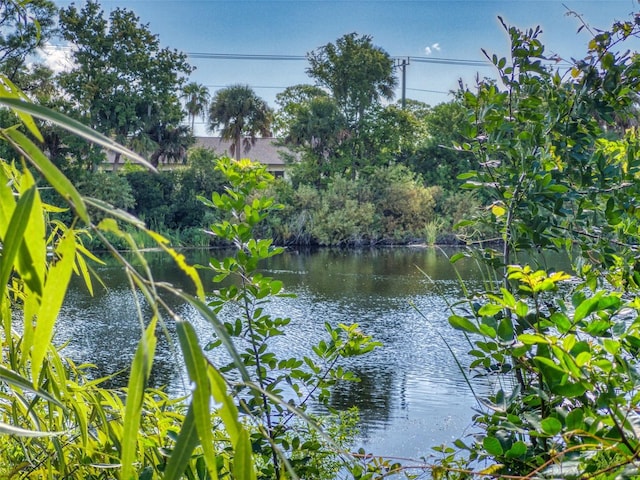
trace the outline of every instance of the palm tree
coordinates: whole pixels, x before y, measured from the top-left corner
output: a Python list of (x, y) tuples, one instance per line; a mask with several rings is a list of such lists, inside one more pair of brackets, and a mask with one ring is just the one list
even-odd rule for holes
[(156, 124), (149, 127), (132, 140), (131, 147), (137, 152), (144, 156), (148, 156), (151, 164), (158, 167), (162, 159), (167, 163), (185, 163), (188, 148), (194, 144), (195, 140), (189, 127), (184, 125), (179, 126), (163, 124)]
[(253, 90), (247, 85), (233, 85), (217, 91), (209, 107), (209, 130), (213, 132), (220, 129), (222, 139), (231, 141), (231, 152), (236, 159), (240, 158), (241, 144), (246, 152), (255, 144), (258, 134), (262, 136), (269, 136), (272, 117), (272, 111), (263, 99), (257, 96)]
[(186, 101), (185, 105), (191, 124), (191, 131), (194, 132), (195, 116), (202, 116), (204, 121), (210, 97), (207, 87), (201, 84), (195, 82), (191, 82), (184, 87), (182, 96)]
[(157, 167), (162, 158), (169, 163), (185, 162), (188, 148), (194, 144), (195, 140), (190, 130), (183, 124), (178, 126), (160, 126), (154, 133), (155, 138), (153, 138), (157, 145), (150, 157), (150, 162)]

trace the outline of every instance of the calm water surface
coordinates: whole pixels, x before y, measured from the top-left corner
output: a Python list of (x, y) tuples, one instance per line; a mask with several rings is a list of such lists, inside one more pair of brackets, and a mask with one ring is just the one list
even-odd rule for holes
[[(308, 253), (288, 252), (272, 259), (264, 266), (265, 273), (283, 281), (287, 291), (296, 294), (296, 298), (275, 299), (270, 306), (270, 314), (292, 318), (286, 337), (276, 339), (272, 348), (283, 353), (310, 354), (311, 348), (324, 334), (324, 323), (358, 323), (364, 331), (385, 345), (370, 354), (351, 361), (350, 366), (363, 381), (359, 383), (346, 383), (334, 389), (331, 401), (334, 407), (344, 408), (356, 405), (360, 410), (362, 431), (356, 443), (372, 453), (416, 458), (429, 455), (433, 446), (452, 441), (466, 434), (476, 402), (447, 345), (452, 349), (459, 360), (466, 362), (467, 343), (463, 336), (450, 327), (447, 320), (447, 303), (460, 299), (460, 288), (456, 275), (443, 252), (437, 249), (404, 248), (358, 251), (321, 250)], [(65, 352), (77, 361), (94, 363), (101, 374), (112, 373), (125, 368), (130, 364), (140, 333), (135, 301), (125, 277), (117, 266), (106, 266), (98, 269), (108, 289), (98, 287), (94, 297), (90, 297), (79, 282), (70, 290), (57, 333), (58, 341), (70, 341)], [(153, 382), (176, 393), (185, 392), (186, 377), (171, 341), (160, 337)], [(148, 256), (158, 280), (169, 280), (188, 289), (188, 283), (171, 261), (153, 252)], [(209, 341), (211, 329), (189, 306), (174, 302), (171, 306), (194, 324), (203, 343)], [(475, 264), (458, 262), (458, 271), (468, 282), (478, 281)], [(189, 252), (191, 262), (204, 263), (215, 252)], [(208, 288), (213, 289), (210, 278), (205, 278)], [(168, 325), (171, 337), (176, 333)]]

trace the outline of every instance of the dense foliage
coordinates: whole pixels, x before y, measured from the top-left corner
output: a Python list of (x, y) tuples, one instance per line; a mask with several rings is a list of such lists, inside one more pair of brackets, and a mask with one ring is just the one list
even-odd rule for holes
[[(464, 174), (466, 188), (479, 189), (490, 199), (491, 205), (468, 222), (487, 225), (500, 234), (501, 248), (471, 250), (452, 259), (475, 255), (487, 268), (486, 290), (470, 293), (468, 301), (455, 306), (449, 323), (469, 336), (472, 373), (491, 381), (495, 389), (474, 419), (475, 437), (455, 442), (461, 454), (445, 448), (442, 463), (434, 471), (435, 478), (467, 478), (474, 475), (555, 478), (636, 478), (640, 472), (637, 457), (640, 446), (637, 385), (639, 336), (637, 203), (640, 168), (635, 110), (640, 73), (637, 55), (624, 51), (624, 42), (640, 34), (639, 23), (635, 20), (619, 23), (592, 38), (586, 58), (577, 62), (564, 78), (548, 65), (539, 29), (521, 30), (503, 24), (511, 41), (511, 57), (503, 58), (487, 54), (497, 69), (500, 84), (485, 80), (462, 94), (471, 120), (462, 149), (477, 159), (479, 168)], [(564, 273), (544, 264), (544, 251), (566, 251), (574, 263), (573, 272)], [(528, 260), (532, 251), (539, 252), (538, 262)]]
[[(89, 0), (81, 9), (73, 5), (60, 10), (60, 27), (63, 38), (74, 45), (72, 52), (74, 68), (61, 74), (59, 81), (66, 94), (72, 98), (74, 110), (89, 126), (106, 135), (113, 136), (120, 142), (136, 146), (137, 151), (150, 156), (153, 164), (157, 166), (160, 156), (183, 158), (175, 153), (182, 145), (185, 151), (189, 144), (189, 131), (178, 126), (183, 118), (178, 92), (192, 68), (186, 61), (186, 55), (177, 51), (161, 47), (157, 35), (152, 34), (133, 12), (118, 8), (112, 11), (107, 19), (98, 3)], [(115, 169), (121, 157), (116, 152), (113, 164)]]
[[(0, 128), (0, 138), (16, 152), (0, 162), (0, 475), (4, 478), (211, 478), (225, 477), (252, 480), (259, 474), (284, 478), (286, 468), (295, 477), (294, 467), (308, 478), (326, 478), (344, 465), (341, 449), (352, 434), (354, 414), (345, 413), (313, 421), (304, 414), (305, 403), (319, 395), (324, 398), (330, 382), (350, 377), (339, 365), (339, 358), (365, 353), (377, 345), (354, 325), (327, 326), (328, 338), (315, 347), (318, 363), (308, 357), (283, 359), (274, 367), (266, 348), (265, 338), (281, 334), (287, 320), (268, 318), (261, 307), (281, 286), (257, 273), (258, 260), (280, 253), (267, 241), (253, 238), (253, 229), (273, 200), (253, 198), (254, 193), (267, 187), (272, 178), (260, 165), (212, 159), (208, 152), (195, 152), (190, 168), (177, 173), (180, 188), (171, 188), (174, 202), (183, 202), (184, 193), (193, 199), (196, 191), (210, 196), (208, 203), (231, 218), (211, 222), (211, 231), (237, 245), (237, 254), (214, 268), (220, 277), (240, 275), (241, 285), (217, 290), (217, 298), (224, 303), (245, 305), (241, 313), (228, 322), (217, 301), (208, 304), (198, 272), (159, 234), (122, 209), (133, 208), (133, 191), (124, 191), (125, 177), (102, 172), (77, 177), (77, 188), (33, 142), (44, 140), (34, 118), (120, 154), (153, 171), (153, 166), (140, 156), (57, 111), (33, 104), (4, 74), (0, 78), (0, 104), (11, 111)], [(101, 263), (84, 245), (85, 240), (98, 241), (122, 267), (130, 280), (140, 324), (140, 341), (130, 366), (127, 389), (107, 389), (104, 379), (87, 377), (88, 365), (77, 366), (62, 356), (53, 341), (57, 318), (73, 273), (80, 275), (91, 293), (95, 283), (93, 263)], [(166, 334), (168, 321), (174, 323), (182, 362), (194, 390), (177, 400), (148, 387), (159, 332)], [(199, 312), (225, 346), (239, 377), (213, 365), (205, 355), (193, 327), (168, 307), (164, 295), (175, 295)], [(175, 262), (191, 282), (192, 295), (164, 283), (156, 283), (136, 240), (144, 236)], [(296, 405), (280, 398), (279, 384), (287, 380), (301, 396)], [(260, 348), (247, 357), (233, 338), (239, 336)], [(132, 251), (136, 262), (126, 260), (109, 239), (116, 239)], [(223, 175), (212, 185), (210, 171), (213, 160)], [(275, 411), (289, 412), (278, 425), (272, 423)], [(40, 190), (54, 198), (56, 205), (44, 203)], [(328, 438), (318, 425), (324, 424), (335, 436)], [(121, 209), (105, 201), (118, 196)], [(132, 178), (141, 171), (136, 167), (127, 167)], [(223, 182), (228, 185), (223, 193), (213, 192)], [(272, 374), (283, 370), (275, 383), (264, 368)], [(248, 400), (252, 396), (263, 400), (260, 404)], [(254, 372), (252, 358), (258, 365)]]
[[(45, 68), (25, 68), (22, 61), (37, 45), (37, 26), (28, 23), (52, 9), (50, 2), (2, 2), (9, 28), (0, 42), (0, 53), (6, 53), (0, 84), (2, 159), (0, 163), (0, 476), (11, 478), (113, 478), (181, 478), (334, 477), (339, 470), (353, 415), (313, 419), (304, 410), (310, 398), (326, 399), (333, 381), (352, 378), (338, 365), (343, 357), (365, 353), (378, 345), (354, 325), (327, 326), (327, 338), (304, 358), (275, 358), (268, 341), (283, 334), (289, 321), (264, 313), (270, 297), (284, 294), (281, 284), (260, 274), (259, 262), (281, 252), (273, 243), (356, 245), (431, 239), (455, 223), (470, 248), (452, 258), (475, 257), (486, 273), (486, 285), (451, 307), (450, 324), (469, 338), (472, 376), (487, 379), (494, 388), (473, 419), (474, 435), (438, 449), (440, 457), (429, 465), (399, 466), (368, 456), (349, 473), (362, 479), (417, 468), (429, 471), (434, 478), (633, 478), (640, 475), (640, 397), (638, 390), (640, 256), (638, 250), (640, 139), (636, 126), (640, 61), (624, 44), (640, 35), (638, 17), (594, 33), (587, 54), (563, 74), (546, 54), (537, 28), (522, 30), (503, 24), (512, 45), (508, 59), (488, 54), (498, 77), (461, 90), (453, 101), (433, 108), (410, 101), (405, 109), (383, 104), (396, 84), (389, 56), (366, 36), (350, 34), (309, 54), (309, 72), (318, 84), (293, 86), (280, 95), (275, 125), (292, 153), (287, 178), (275, 182), (262, 166), (219, 158), (206, 149), (190, 149), (190, 130), (179, 123), (208, 111), (211, 128), (223, 127), (239, 153), (242, 142), (270, 129), (272, 111), (243, 86), (221, 90), (210, 105), (201, 85), (180, 89), (190, 69), (181, 53), (159, 48), (158, 39), (130, 12), (116, 9), (107, 21), (95, 2), (62, 10), (60, 31), (77, 46), (74, 69), (58, 77)], [(69, 280), (77, 272), (93, 290), (90, 246), (100, 245), (119, 261), (152, 315), (140, 315), (140, 338), (126, 390), (110, 390), (59, 354), (51, 338)], [(147, 388), (159, 327), (175, 321), (178, 345), (194, 391), (179, 401)], [(188, 245), (222, 242), (235, 248), (233, 256), (209, 263), (217, 281), (207, 301), (199, 275), (160, 233), (166, 232)], [(176, 262), (192, 282), (193, 295), (154, 281), (139, 248), (154, 244)], [(160, 291), (181, 297), (209, 321), (212, 336), (201, 344), (190, 324), (168, 308)], [(117, 173), (96, 171), (107, 149), (140, 163), (145, 169), (128, 163)], [(149, 156), (153, 164), (188, 158), (185, 166), (160, 173), (134, 152), (112, 142), (114, 136)], [(559, 272), (544, 265), (544, 253), (564, 250), (573, 262), (573, 272)], [(209, 363), (202, 346), (228, 349), (230, 363), (221, 367)], [(118, 246), (134, 250), (136, 267), (118, 253)], [(11, 81), (10, 74), (33, 98), (53, 109), (33, 104)], [(89, 122), (106, 137), (58, 112)], [(44, 19), (39, 30), (46, 39), (53, 26)], [(323, 422), (334, 429), (333, 441), (319, 427)], [(133, 48), (139, 64), (122, 61)], [(31, 41), (15, 46), (17, 36), (29, 36)]]

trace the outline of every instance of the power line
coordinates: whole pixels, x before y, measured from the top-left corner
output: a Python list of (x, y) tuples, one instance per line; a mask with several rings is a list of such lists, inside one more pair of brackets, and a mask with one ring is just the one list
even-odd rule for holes
[(431, 90), (427, 89), (411, 88), (407, 88), (407, 90), (412, 91), (424, 92), (431, 93), (443, 94), (447, 95), (452, 92), (445, 91)]
[[(266, 61), (304, 61), (308, 60), (306, 55), (274, 54), (253, 54), (198, 52), (186, 52), (187, 57), (194, 59), (225, 60)], [(410, 62), (475, 67), (491, 67), (492, 63), (485, 60), (480, 60), (449, 58), (414, 56), (393, 56), (392, 59), (396, 60), (409, 59)], [(70, 50), (71, 46), (63, 45), (49, 44), (47, 47), (60, 50)], [(549, 61), (548, 64), (558, 64), (554, 61)]]
[[(283, 86), (263, 85), (251, 85), (250, 84), (251, 88), (258, 89), (285, 89), (289, 87), (287, 86)], [(229, 87), (229, 84), (222, 85), (218, 85), (206, 84), (204, 86), (208, 88), (225, 88)]]
[(210, 59), (233, 60), (275, 60), (292, 61), (306, 60), (306, 56), (296, 55), (279, 55), (245, 54), (234, 54), (212, 53), (206, 53), (192, 52), (186, 54), (188, 57), (196, 59)]
[[(292, 61), (306, 61), (307, 57), (303, 55), (260, 54), (235, 54), (215, 53), (193, 52), (187, 52), (186, 55), (191, 58), (197, 59), (238, 60), (259, 60)], [(421, 63), (434, 63), (454, 65), (486, 67), (492, 64), (488, 62), (468, 59), (436, 58), (409, 56), (394, 56), (393, 59), (407, 59)]]

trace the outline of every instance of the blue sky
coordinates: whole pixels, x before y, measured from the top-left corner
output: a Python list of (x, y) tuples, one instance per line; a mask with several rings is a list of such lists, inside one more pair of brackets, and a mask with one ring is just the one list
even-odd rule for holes
[[(252, 55), (288, 55), (301, 56), (350, 32), (372, 35), (374, 43), (394, 57), (421, 57), (431, 62), (441, 59), (485, 60), (480, 48), (503, 55), (508, 51), (507, 36), (496, 18), (499, 14), (508, 23), (524, 29), (541, 25), (547, 51), (567, 59), (583, 57), (590, 37), (586, 32), (576, 33), (580, 23), (574, 16), (568, 15), (565, 6), (578, 12), (594, 28), (609, 28), (614, 20), (625, 20), (640, 7), (635, 0), (446, 0), (341, 0), (283, 0), (277, 1), (209, 0), (104, 0), (100, 3), (106, 13), (120, 6), (135, 11), (143, 23), (148, 23), (152, 32), (159, 35), (161, 44), (188, 53), (206, 53)], [(236, 83), (248, 84), (273, 107), (276, 94), (291, 85), (312, 82), (305, 73), (306, 60), (226, 60), (189, 58), (196, 68), (191, 80), (207, 85), (213, 93), (217, 88)], [(459, 77), (471, 83), (476, 74), (491, 76), (494, 70), (486, 66), (412, 62), (407, 69), (407, 97), (427, 102), (433, 105), (451, 99), (447, 92), (456, 88)], [(70, 1), (55, 1), (60, 6), (67, 6)]]

